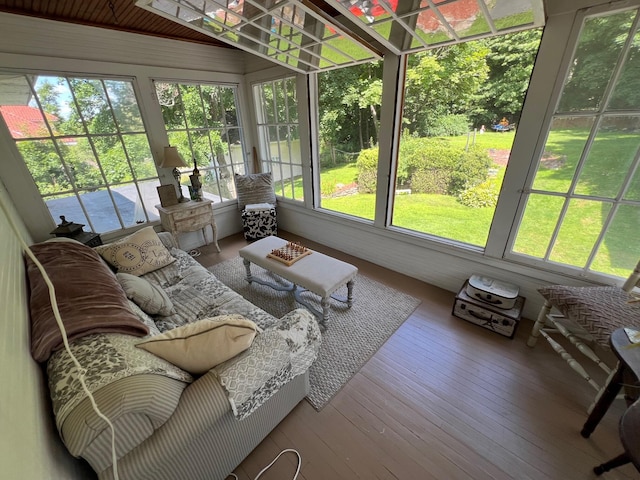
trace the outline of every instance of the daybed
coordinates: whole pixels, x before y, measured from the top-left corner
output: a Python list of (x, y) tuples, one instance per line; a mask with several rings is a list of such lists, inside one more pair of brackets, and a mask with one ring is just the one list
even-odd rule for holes
[[(122, 479), (224, 479), (308, 392), (308, 368), (316, 357), (321, 339), (316, 320), (307, 310), (297, 309), (278, 319), (258, 308), (227, 287), (185, 252), (176, 248), (170, 234), (157, 234), (149, 227), (138, 231), (125, 242), (92, 248), (72, 242), (45, 242), (31, 247), (53, 281), (72, 350), (85, 371), (86, 382), (103, 414), (108, 417), (115, 427), (118, 475)], [(46, 287), (33, 262), (28, 260), (32, 330), (32, 354), (37, 361), (45, 362), (56, 423), (62, 439), (72, 455), (86, 459), (101, 479), (113, 479), (110, 430), (92, 409), (89, 399), (80, 386), (72, 361), (62, 345), (53, 317)], [(240, 315), (256, 324), (254, 335), (247, 349), (202, 374), (193, 375), (137, 345), (159, 337), (162, 332), (176, 332), (209, 318), (224, 319)], [(151, 294), (140, 294), (128, 282), (133, 278), (150, 288)], [(113, 318), (102, 310), (122, 311)], [(120, 272), (115, 275), (104, 260)]]

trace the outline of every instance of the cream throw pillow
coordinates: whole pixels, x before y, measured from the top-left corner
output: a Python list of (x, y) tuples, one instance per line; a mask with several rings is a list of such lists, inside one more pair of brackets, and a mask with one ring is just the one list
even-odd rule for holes
[(257, 324), (238, 314), (229, 314), (200, 320), (168, 331), (160, 335), (155, 336), (148, 340), (137, 344), (137, 346), (158, 356), (192, 374), (199, 375), (207, 372), (212, 368), (237, 355), (250, 347), (258, 330)]
[(117, 269), (118, 273), (128, 273), (132, 275), (139, 276), (161, 268), (174, 262), (175, 258), (171, 256), (170, 252), (163, 244), (156, 233), (151, 226), (142, 229), (130, 235), (110, 244), (95, 247), (95, 250), (111, 265)]
[(176, 313), (172, 302), (166, 293), (162, 289), (151, 283), (146, 279), (125, 273), (117, 273), (116, 277), (125, 292), (126, 296), (142, 309), (146, 313), (150, 315), (157, 315), (166, 316)]

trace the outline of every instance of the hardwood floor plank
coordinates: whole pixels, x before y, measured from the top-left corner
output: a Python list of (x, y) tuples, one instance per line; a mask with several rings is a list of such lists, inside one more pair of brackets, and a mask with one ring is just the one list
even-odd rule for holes
[[(413, 458), (429, 472), (435, 474), (437, 478), (493, 478), (505, 473), (477, 455), (469, 455), (467, 448), (461, 448), (461, 444), (441, 430), (436, 424), (422, 421), (419, 415), (396, 398), (385, 394), (364, 375), (357, 374), (345, 388), (343, 394), (336, 398), (336, 403), (343, 403), (347, 406), (352, 405), (354, 411), (363, 411), (367, 415), (361, 414), (367, 420), (363, 428), (369, 424), (376, 425), (376, 431), (401, 448), (398, 454), (400, 458)], [(426, 453), (435, 450), (448, 462), (444, 464), (446, 469), (438, 474), (434, 471), (433, 462)], [(478, 471), (483, 471), (483, 475), (478, 477)]]
[[(592, 468), (622, 452), (618, 434), (618, 421), (625, 408), (622, 402), (615, 402), (589, 439), (582, 438), (579, 433), (595, 393), (542, 339), (534, 349), (525, 346), (532, 320), (523, 319), (512, 340), (450, 315), (456, 294), (421, 282), (282, 231), (281, 236), (358, 266), (361, 274), (415, 296), (422, 301), (416, 310), (320, 413), (305, 401), (301, 402), (237, 468), (239, 479), (251, 479), (284, 448), (296, 448), (303, 458), (300, 480), (353, 479), (524, 480), (567, 480), (593, 478)], [(200, 262), (207, 266), (237, 256), (237, 250), (247, 244), (240, 234), (220, 240), (222, 253), (216, 253), (211, 246), (201, 248)], [(296, 465), (292, 455), (261, 477), (265, 480), (290, 480)], [(628, 480), (640, 477), (631, 464), (607, 472), (606, 480)], [(603, 383), (605, 376), (596, 366), (587, 365), (588, 372)]]

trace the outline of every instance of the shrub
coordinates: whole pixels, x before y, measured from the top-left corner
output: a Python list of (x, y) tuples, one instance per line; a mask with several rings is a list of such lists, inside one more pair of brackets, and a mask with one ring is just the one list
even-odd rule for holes
[(467, 116), (460, 114), (456, 115), (450, 114), (452, 115), (445, 115), (437, 117), (428, 124), (426, 133), (430, 137), (436, 137), (457, 136), (466, 134), (470, 128), (470, 122)]
[(415, 172), (411, 179), (411, 185), (412, 193), (421, 193), (446, 194), (450, 178), (449, 172), (438, 169), (433, 169), (431, 170), (422, 170)]
[(357, 176), (358, 192), (361, 193), (374, 193), (376, 189), (378, 154), (378, 147), (361, 150), (357, 160), (358, 178)]
[(478, 185), (465, 190), (459, 194), (458, 199), (460, 203), (468, 207), (476, 208), (489, 207), (495, 207), (498, 199), (501, 182), (495, 178), (491, 178)]
[(332, 180), (324, 179), (321, 183), (321, 193), (322, 197), (328, 197), (332, 195), (336, 189), (337, 185), (337, 181), (336, 180)]
[[(492, 162), (487, 153), (478, 147), (470, 147), (467, 151), (462, 147), (453, 146), (447, 139), (437, 138), (417, 138), (405, 135), (401, 141), (399, 159), (397, 171), (397, 184), (405, 188), (410, 187), (413, 193), (431, 193), (444, 194), (456, 196), (463, 191), (481, 183), (487, 178), (487, 174)], [(361, 151), (357, 161), (358, 173), (358, 193), (375, 193), (378, 157), (378, 148), (373, 148)]]
[(492, 162), (486, 151), (476, 146), (472, 146), (466, 151), (463, 150), (459, 159), (453, 171), (448, 193), (451, 195), (457, 195), (466, 189), (477, 185), (485, 181)]

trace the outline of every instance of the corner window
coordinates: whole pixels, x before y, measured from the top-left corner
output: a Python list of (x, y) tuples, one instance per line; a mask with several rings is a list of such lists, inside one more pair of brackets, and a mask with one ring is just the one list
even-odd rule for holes
[(203, 196), (217, 203), (236, 199), (233, 173), (245, 174), (245, 152), (241, 122), (237, 105), (237, 90), (235, 86), (194, 83), (179, 83), (155, 81), (155, 91), (161, 107), (164, 122), (170, 145), (176, 147), (189, 167), (182, 168), (181, 185), (185, 196), (188, 196), (189, 175), (196, 166), (201, 176)]
[(640, 39), (638, 9), (588, 17), (584, 21), (552, 121), (530, 190), (526, 194), (526, 204), (512, 249), (512, 253), (564, 266), (626, 277), (640, 257), (640, 247), (635, 239), (640, 219), (640, 87), (638, 72), (640, 65)]
[(373, 221), (375, 213), (375, 197), (377, 181), (378, 155), (378, 142), (380, 123), (380, 111), (382, 99), (382, 62), (375, 62), (318, 73), (318, 91), (320, 187), (320, 206), (325, 209)]
[(302, 163), (300, 143), (297, 96), (295, 78), (289, 78), (257, 84), (253, 88), (259, 138), (260, 163), (259, 168), (264, 172), (272, 172), (276, 195), (288, 199), (300, 201), (304, 201), (304, 192), (302, 178)]
[(157, 220), (157, 174), (131, 80), (65, 76), (0, 74), (0, 113), (55, 223), (59, 223), (61, 214), (69, 221), (86, 225), (94, 232), (103, 233)]

